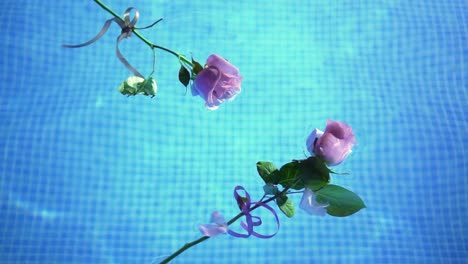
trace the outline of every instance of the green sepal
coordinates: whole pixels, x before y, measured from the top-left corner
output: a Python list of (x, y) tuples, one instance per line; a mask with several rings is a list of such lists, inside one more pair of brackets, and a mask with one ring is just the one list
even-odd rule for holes
[(179, 70), (179, 81), (186, 87), (187, 87), (190, 81), (190, 72), (182, 65), (180, 69)]
[(332, 170), (329, 170), (329, 171), (331, 174), (340, 175), (347, 176), (351, 174), (348, 172), (336, 172)]
[(203, 66), (198, 62), (194, 60), (193, 59), (192, 57), (192, 78), (194, 78), (202, 69), (203, 71)]
[(279, 208), (286, 216), (290, 218), (290, 217), (294, 216), (295, 212), (295, 210), (293, 202), (285, 195), (281, 196), (280, 195), (277, 199), (276, 197), (276, 202)]
[(354, 193), (340, 186), (328, 184), (316, 192), (316, 202), (329, 205), (326, 208), (328, 214), (333, 216), (342, 217), (351, 215), (355, 213), (361, 209), (366, 207), (364, 203), (360, 197)]
[(300, 161), (301, 177), (306, 187), (312, 190), (312, 191), (316, 191), (328, 184), (330, 180), (330, 175), (331, 171), (321, 159), (316, 157), (311, 157)]
[(256, 165), (257, 166), (257, 170), (259, 174), (266, 184), (277, 184), (279, 179), (278, 169), (275, 166), (272, 162), (264, 161), (258, 161)]

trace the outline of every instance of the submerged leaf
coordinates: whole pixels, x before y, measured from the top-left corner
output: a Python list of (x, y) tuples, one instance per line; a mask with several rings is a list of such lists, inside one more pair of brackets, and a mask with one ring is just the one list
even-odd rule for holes
[(364, 203), (360, 197), (354, 193), (340, 186), (329, 184), (322, 188), (316, 192), (316, 201), (325, 204), (330, 204), (326, 209), (328, 214), (339, 217), (348, 216), (355, 213), (361, 209), (366, 207)]

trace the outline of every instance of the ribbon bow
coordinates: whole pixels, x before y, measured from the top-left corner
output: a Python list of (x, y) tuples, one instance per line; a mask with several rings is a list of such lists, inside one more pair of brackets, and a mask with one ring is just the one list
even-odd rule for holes
[[(246, 238), (252, 235), (259, 238), (266, 239), (275, 236), (278, 231), (280, 227), (280, 223), (277, 215), (274, 209), (270, 206), (262, 202), (251, 202), (250, 196), (243, 186), (236, 186), (234, 190), (234, 197), (236, 200), (242, 213), (245, 214), (246, 222), (241, 222), (241, 227), (248, 233), (246, 234), (238, 233), (229, 229), (228, 232), (231, 236), (237, 237)], [(267, 235), (260, 234), (253, 230), (255, 226), (260, 226), (262, 223), (261, 218), (257, 216), (252, 216), (251, 210), (259, 207), (264, 207), (272, 213), (275, 218), (277, 225), (277, 229), (275, 233)], [(239, 191), (244, 191), (245, 197), (239, 195)]]
[[(118, 37), (116, 43), (116, 54), (118, 59), (123, 63), (126, 68), (136, 76), (144, 78), (126, 59), (121, 53), (118, 46), (119, 42), (126, 38), (130, 37), (134, 29), (144, 29), (149, 28), (153, 26), (157, 23), (162, 20), (162, 18), (158, 20), (152, 24), (146, 27), (140, 28), (136, 28), (135, 25), (139, 18), (139, 10), (133, 7), (126, 8), (124, 15), (124, 19), (118, 18), (117, 17), (107, 20), (99, 33), (95, 37), (88, 41), (84, 43), (76, 45), (65, 44), (61, 46), (68, 48), (78, 48), (83, 47), (89, 45), (93, 43), (99, 39), (106, 33), (112, 22), (117, 23), (121, 29), (121, 33)], [(135, 15), (131, 21), (130, 19), (130, 13), (133, 9), (135, 11)]]

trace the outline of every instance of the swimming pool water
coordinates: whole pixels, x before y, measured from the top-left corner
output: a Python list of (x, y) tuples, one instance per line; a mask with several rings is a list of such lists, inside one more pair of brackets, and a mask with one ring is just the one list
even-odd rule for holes
[[(236, 185), (242, 185), (256, 198), (263, 196), (262, 182), (254, 166), (258, 160), (269, 160), (279, 165), (306, 156), (305, 140), (313, 128), (324, 128), (327, 119), (342, 120), (353, 126), (358, 143), (350, 157), (335, 169), (350, 176), (332, 176), (332, 181), (356, 192), (368, 207), (347, 218), (310, 216), (298, 210), (293, 219), (280, 215), (281, 228), (272, 239), (215, 237), (183, 253), (172, 263), (465, 263), (468, 257), (466, 149), (468, 145), (467, 94), (468, 22), (466, 1), (242, 1), (108, 1), (103, 2), (121, 15), (128, 6), (135, 6), (140, 10), (139, 26), (145, 26), (162, 17), (163, 21), (140, 33), (153, 42), (193, 57), (202, 63), (212, 53), (220, 54), (238, 67), (243, 77), (241, 94), (215, 111), (206, 110), (202, 99), (191, 95), (178, 81), (179, 62), (170, 54), (157, 50), (155, 78), (159, 87), (155, 98), (122, 96), (116, 89), (130, 74), (115, 56), (115, 41), (121, 30), (115, 25), (96, 43), (80, 49), (62, 49), (62, 43), (81, 43), (93, 37), (111, 15), (92, 1), (5, 1), (3, 9), (1, 42), (0, 153), (0, 263), (157, 263), (187, 242), (199, 238), (198, 224), (207, 222), (212, 211), (217, 210), (229, 218), (239, 213), (231, 192)], [(151, 72), (153, 54), (136, 36), (119, 43), (122, 53), (144, 76)]]

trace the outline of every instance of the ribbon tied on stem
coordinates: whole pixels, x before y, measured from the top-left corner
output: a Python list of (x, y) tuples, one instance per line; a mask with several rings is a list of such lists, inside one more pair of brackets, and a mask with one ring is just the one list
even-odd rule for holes
[[(280, 224), (278, 216), (273, 208), (265, 203), (261, 201), (257, 202), (251, 202), (250, 194), (246, 191), (244, 187), (240, 186), (236, 186), (234, 190), (234, 197), (238, 204), (241, 211), (245, 217), (245, 222), (241, 222), (241, 226), (247, 233), (245, 234), (236, 232), (228, 229), (227, 233), (235, 237), (246, 238), (252, 235), (259, 238), (266, 239), (275, 236), (278, 231), (280, 227)], [(252, 216), (251, 211), (259, 207), (263, 207), (272, 213), (275, 219), (277, 226), (277, 230), (273, 234), (265, 235), (254, 231), (254, 227), (261, 226), (262, 222), (261, 218), (257, 216)], [(243, 191), (245, 196), (242, 196), (238, 193)]]
[[(149, 28), (153, 26), (162, 20), (162, 18), (150, 25), (142, 28), (136, 28), (135, 26), (139, 18), (139, 10), (133, 7), (130, 7), (125, 10), (123, 21), (120, 17), (115, 17), (106, 21), (103, 26), (101, 30), (95, 37), (88, 41), (84, 43), (75, 45), (63, 44), (62, 46), (66, 48), (78, 48), (86, 46), (91, 44), (95, 42), (101, 38), (105, 34), (109, 28), (112, 22), (117, 23), (121, 29), (121, 33), (118, 37), (116, 41), (116, 56), (126, 68), (136, 76), (144, 79), (143, 75), (134, 68), (121, 53), (118, 46), (119, 42), (126, 38), (130, 37), (134, 29), (144, 29)], [(130, 21), (130, 13), (134, 9), (135, 15)]]

